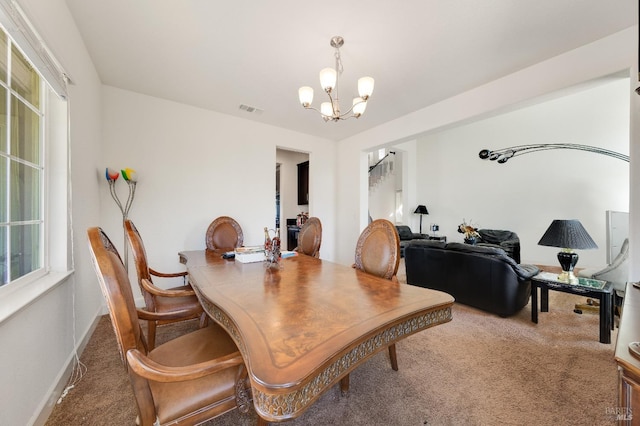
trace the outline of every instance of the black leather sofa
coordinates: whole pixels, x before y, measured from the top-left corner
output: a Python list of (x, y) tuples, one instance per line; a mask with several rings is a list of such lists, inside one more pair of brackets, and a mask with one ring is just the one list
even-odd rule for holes
[(404, 249), (411, 241), (416, 240), (423, 240), (429, 238), (424, 234), (417, 233), (413, 233), (410, 227), (405, 225), (396, 225), (396, 229), (400, 240), (400, 244), (401, 256), (402, 258), (404, 255)]
[(540, 271), (533, 265), (519, 265), (501, 249), (496, 247), (476, 246), (460, 243), (449, 243), (424, 240), (410, 242), (405, 248), (405, 262), (407, 283), (413, 285), (439, 290), (449, 293), (459, 302), (504, 317), (510, 316), (521, 310), (529, 301), (531, 284), (530, 279)]
[(514, 232), (506, 230), (480, 229), (477, 231), (480, 236), (476, 245), (483, 246), (498, 247), (503, 249), (506, 253), (509, 256), (517, 262), (515, 263), (520, 263), (521, 260), (520, 255), (520, 241), (518, 235)]

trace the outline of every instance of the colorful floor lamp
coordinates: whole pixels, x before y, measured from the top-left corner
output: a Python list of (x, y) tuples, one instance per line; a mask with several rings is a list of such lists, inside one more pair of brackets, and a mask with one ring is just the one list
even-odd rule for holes
[[(105, 175), (109, 185), (110, 193), (122, 213), (122, 220), (124, 235), (124, 248), (123, 252), (125, 269), (128, 271), (128, 248), (126, 230), (124, 227), (124, 222), (128, 217), (129, 211), (134, 200), (137, 181), (137, 172), (130, 168), (126, 168), (120, 171), (120, 173), (113, 169), (107, 167)], [(128, 196), (126, 202), (122, 204), (118, 196), (115, 188), (115, 184), (120, 174), (124, 180), (128, 185)]]

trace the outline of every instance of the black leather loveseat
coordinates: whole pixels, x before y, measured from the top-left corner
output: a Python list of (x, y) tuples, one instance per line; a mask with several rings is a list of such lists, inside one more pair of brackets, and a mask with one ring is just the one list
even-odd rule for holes
[(404, 255), (404, 249), (411, 241), (416, 240), (423, 240), (429, 238), (424, 234), (417, 233), (413, 233), (410, 227), (405, 225), (396, 225), (396, 229), (400, 240), (400, 244), (401, 256), (402, 258)]
[(413, 285), (444, 291), (452, 295), (458, 302), (505, 317), (515, 314), (529, 302), (531, 285), (530, 278), (540, 272), (535, 265), (519, 265), (500, 248), (477, 246), (454, 242), (424, 241), (411, 241), (405, 248), (405, 260), (407, 283)]
[(508, 256), (515, 260), (516, 264), (521, 262), (520, 253), (520, 241), (518, 235), (514, 232), (506, 230), (482, 229), (477, 230), (480, 236), (477, 242), (477, 245), (484, 246), (490, 246), (502, 248)]

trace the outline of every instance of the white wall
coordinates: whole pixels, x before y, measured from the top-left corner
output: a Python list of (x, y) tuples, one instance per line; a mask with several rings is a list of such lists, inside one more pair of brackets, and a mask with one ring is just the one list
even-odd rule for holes
[[(337, 230), (341, 238), (337, 259), (342, 263), (348, 264), (353, 256), (353, 248), (361, 231), (367, 224), (366, 151), (385, 145), (408, 141), (427, 133), (433, 133), (508, 111), (519, 104), (541, 96), (550, 94), (562, 89), (624, 70), (629, 70), (637, 59), (637, 27), (633, 27), (553, 58), (403, 117), (339, 142), (341, 155), (338, 159), (338, 182), (358, 182), (358, 185), (341, 185), (338, 195), (338, 215), (340, 219)], [(633, 202), (630, 207), (631, 222), (634, 218)], [(638, 97), (630, 89), (628, 97)], [(444, 234), (445, 228), (440, 224)], [(636, 203), (640, 208), (640, 200)]]
[[(95, 174), (104, 174), (104, 167), (122, 168), (131, 167), (139, 173), (136, 196), (129, 214), (142, 235), (151, 267), (163, 271), (175, 271), (185, 269), (178, 261), (178, 251), (205, 249), (205, 230), (216, 217), (226, 215), (235, 218), (243, 229), (245, 245), (257, 245), (263, 242), (264, 226), (273, 227), (275, 215), (275, 169), (277, 148), (309, 152), (310, 168), (310, 211), (321, 219), (323, 224), (322, 258), (333, 259), (335, 243), (335, 202), (333, 196), (335, 185), (335, 146), (334, 142), (177, 103), (134, 93), (108, 86), (103, 86), (103, 126), (104, 154), (101, 166), (95, 170)], [(100, 188), (103, 207), (102, 225), (117, 246), (122, 248), (123, 238), (120, 212), (111, 198), (105, 179)], [(126, 198), (126, 184), (118, 181), (121, 199)], [(165, 287), (173, 283), (156, 281), (157, 285)], [(135, 280), (135, 268), (129, 267), (130, 276)]]
[(522, 247), (522, 263), (557, 265), (557, 249), (536, 245), (553, 219), (579, 219), (600, 249), (579, 251), (579, 267), (596, 267), (606, 265), (606, 210), (629, 211), (629, 163), (607, 156), (572, 150), (555, 150), (528, 154), (513, 158), (504, 164), (479, 159), (478, 152), (483, 148), (494, 149), (533, 143), (570, 143), (597, 146), (624, 154), (629, 153), (629, 78), (618, 78), (578, 92), (477, 122), (423, 137), (418, 142), (418, 167), (424, 179), (418, 186), (418, 198), (427, 200), (433, 211), (428, 218), (440, 222), (442, 235), (447, 235), (449, 241), (462, 241), (462, 235), (455, 231), (464, 218), (480, 228), (512, 230), (519, 235)]
[(75, 271), (72, 277), (41, 296), (0, 325), (0, 339), (3, 349), (0, 353), (0, 425), (23, 425), (35, 422), (42, 409), (45, 415), (55, 400), (49, 399), (62, 379), (71, 360), (75, 342), (79, 344), (87, 334), (103, 302), (87, 249), (85, 233), (88, 227), (99, 224), (100, 199), (98, 182), (95, 172), (100, 152), (100, 81), (63, 0), (24, 0), (19, 2), (46, 43), (74, 80), (69, 90), (70, 113), (73, 118), (70, 129), (72, 192), (72, 210), (69, 217), (73, 224), (72, 242)]

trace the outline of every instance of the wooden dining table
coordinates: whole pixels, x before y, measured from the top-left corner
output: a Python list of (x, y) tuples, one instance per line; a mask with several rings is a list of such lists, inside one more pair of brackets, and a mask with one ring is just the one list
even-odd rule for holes
[[(263, 262), (245, 263), (222, 258), (222, 251), (201, 250), (179, 252), (181, 262), (186, 264), (191, 284), (208, 315), (226, 330), (238, 346), (246, 365), (251, 384), (254, 407), (263, 422), (277, 422), (298, 417), (327, 390), (368, 359), (391, 344), (419, 331), (451, 321), (454, 298), (446, 293), (382, 279), (347, 266), (301, 254), (281, 260), (279, 269), (267, 268)], [(399, 351), (400, 368), (412, 368), (402, 365), (402, 355)]]

